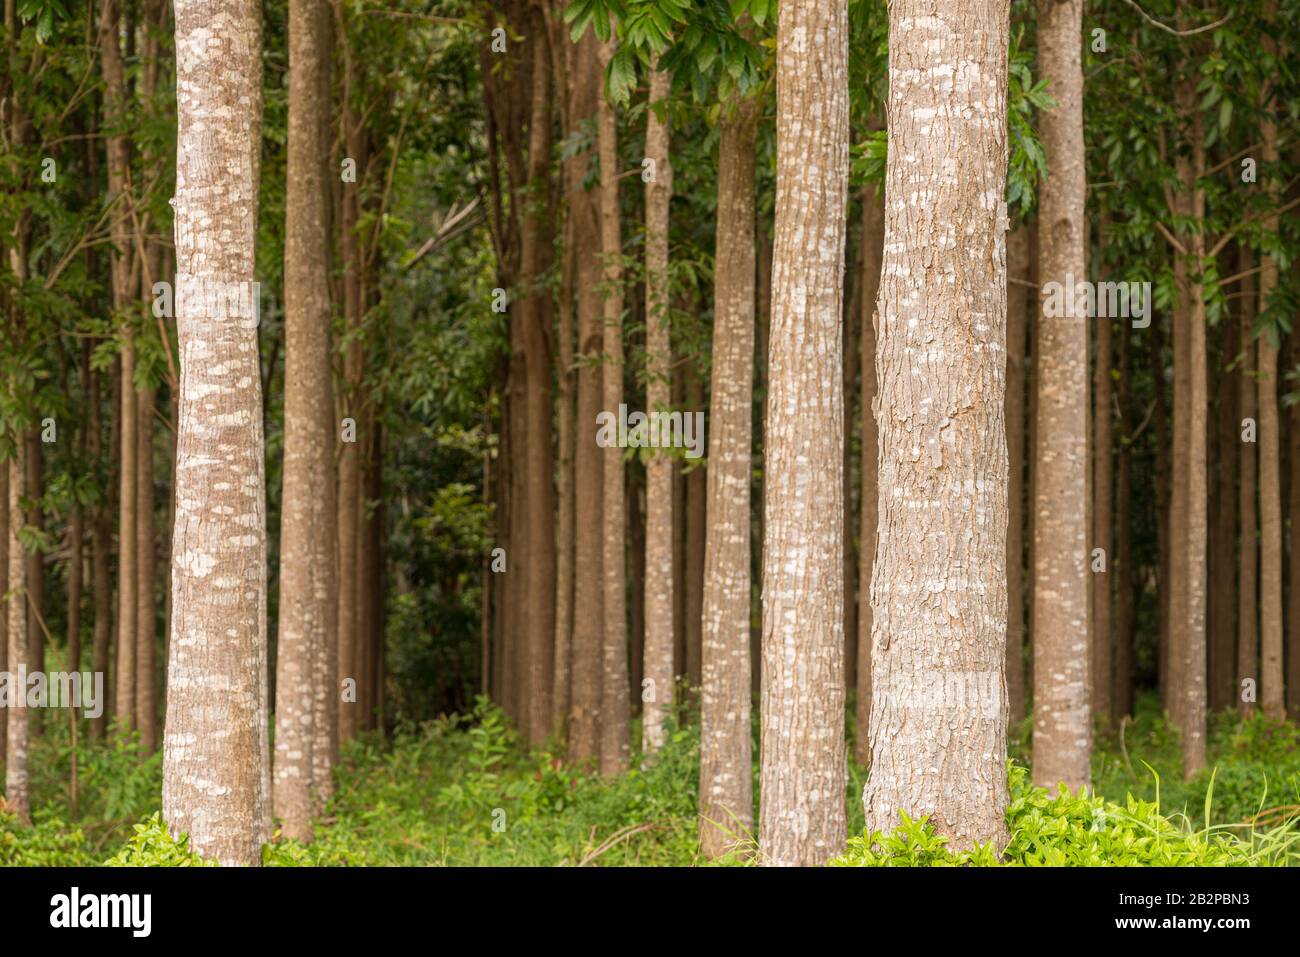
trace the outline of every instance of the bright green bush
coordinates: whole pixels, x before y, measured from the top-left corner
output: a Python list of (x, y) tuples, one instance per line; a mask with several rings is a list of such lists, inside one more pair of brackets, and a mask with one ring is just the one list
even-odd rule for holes
[(1227, 828), (1209, 825), (1197, 831), (1185, 816), (1163, 817), (1156, 803), (1128, 797), (1123, 806), (1082, 790), (1076, 794), (1062, 786), (1056, 794), (1032, 785), (1026, 768), (1012, 764), (1009, 769), (1011, 797), (1006, 815), (1011, 838), (999, 857), (998, 849), (986, 844), (966, 853), (949, 851), (946, 837), (936, 835), (927, 818), (913, 820), (903, 813), (900, 827), (890, 834), (874, 832), (850, 839), (847, 852), (831, 863), (838, 866), (990, 866), (999, 864), (1029, 866), (1243, 866), (1300, 864), (1300, 835), (1281, 828), (1240, 837)]
[(105, 862), (106, 866), (188, 867), (199, 866), (216, 866), (214, 862), (205, 861), (188, 847), (188, 835), (182, 835), (178, 840), (170, 835), (158, 812), (142, 823), (134, 825), (134, 834), (118, 852)]

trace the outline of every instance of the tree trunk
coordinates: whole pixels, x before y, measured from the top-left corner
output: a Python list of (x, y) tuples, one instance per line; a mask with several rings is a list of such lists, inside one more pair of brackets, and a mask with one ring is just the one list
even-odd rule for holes
[(1025, 283), (1031, 281), (1031, 244), (1035, 238), (1029, 225), (1022, 224), (1007, 234), (1007, 303), (1005, 423), (1008, 453), (1007, 597), (1008, 601), (1006, 660), (1008, 719), (1013, 726), (1022, 722), (1025, 713), (1024, 634), (1024, 584), (1025, 358), (1029, 288)]
[[(602, 588), (602, 451), (594, 441), (597, 416), (602, 406), (602, 378), (603, 322), (600, 213), (596, 192), (582, 189), (587, 157), (583, 156), (569, 166), (567, 181), (570, 216), (575, 243), (578, 331), (580, 362), (577, 373), (577, 424), (574, 495), (582, 510), (575, 523), (574, 602), (569, 731), (569, 756), (580, 764), (600, 754), (603, 626)], [(603, 79), (598, 58), (599, 42), (590, 31), (575, 45), (569, 45), (569, 122), (571, 135), (596, 118)]]
[[(7, 467), (9, 471), (7, 500), (9, 541), (7, 558), (8, 568), (7, 670), (13, 675), (27, 668), (28, 643), (27, 639), (26, 592), (27, 558), (17, 533), (25, 524), (26, 517), (21, 505), (21, 498), (25, 495), (24, 444), (19, 438)], [(25, 824), (29, 824), (31, 810), (28, 775), (28, 710), (25, 705), (25, 688), (11, 688), (10, 694), (18, 693), (22, 699), (6, 709), (7, 715), (5, 762), (5, 808)]]
[[(1038, 417), (1035, 452), (1033, 604), (1034, 690), (1033, 782), (1053, 789), (1061, 781), (1074, 790), (1088, 784), (1091, 733), (1088, 629), (1089, 549), (1085, 509), (1088, 464), (1087, 427), (1088, 325), (1082, 297), (1075, 296), (1074, 309), (1055, 316), (1040, 312), (1038, 323)], [(1039, 71), (1050, 83), (1057, 106), (1041, 115), (1042, 140), (1050, 172), (1040, 186), (1039, 276), (1045, 290), (1050, 282), (1069, 300), (1075, 284), (1086, 279), (1086, 236), (1081, 50), (1082, 0), (1039, 0)]]
[(1237, 543), (1235, 481), (1237, 456), (1240, 444), (1235, 392), (1228, 369), (1236, 352), (1238, 333), (1229, 313), (1220, 319), (1221, 342), (1217, 393), (1218, 409), (1215, 448), (1215, 484), (1210, 510), (1213, 520), (1209, 553), (1211, 591), (1209, 595), (1211, 628), (1209, 638), (1209, 705), (1212, 711), (1221, 711), (1233, 706), (1235, 669), (1236, 551)]
[(777, 34), (777, 173), (768, 405), (763, 573), (762, 763), (759, 844), (766, 864), (817, 866), (840, 852), (846, 839), (843, 632), (843, 413), (841, 336), (849, 126), (847, 5), (840, 0), (793, 0), (780, 6)]
[(716, 859), (735, 847), (752, 828), (752, 777), (750, 643), (751, 578), (750, 507), (755, 311), (755, 172), (758, 107), (753, 99), (737, 96), (724, 106), (719, 122), (719, 154), (710, 423), (706, 549), (702, 619), (699, 831), (702, 855)]
[[(1241, 287), (1240, 336), (1241, 355), (1238, 376), (1239, 435), (1239, 486), (1240, 546), (1238, 580), (1238, 595), (1236, 687), (1234, 692), (1241, 715), (1246, 718), (1256, 709), (1256, 694), (1244, 694), (1245, 682), (1258, 685), (1258, 553), (1259, 543), (1257, 518), (1258, 466), (1258, 444), (1246, 439), (1247, 422), (1255, 423), (1258, 397), (1255, 381), (1257, 348), (1252, 332), (1256, 312), (1253, 276), (1244, 276)], [(1246, 274), (1253, 268), (1254, 258), (1248, 247), (1241, 245), (1237, 270)]]
[[(181, 370), (176, 473), (176, 513), (172, 567), (174, 597), (163, 776), (163, 816), (174, 834), (188, 833), (192, 849), (225, 865), (258, 864), (269, 802), (266, 708), (266, 549), (261, 387), (253, 287), (262, 114), (260, 5), (248, 0), (176, 0), (178, 138), (175, 225), (178, 286), (193, 285), (199, 294), (176, 297)], [(242, 302), (237, 315), (215, 315), (202, 291), (209, 283), (236, 284)]]
[[(1006, 212), (1005, 199), (1008, 4), (965, 1), (935, 9), (918, 0), (898, 0), (890, 7), (890, 146), (886, 179), (886, 237), (880, 296), (878, 427), (880, 431), (879, 539), (872, 597), (874, 607), (871, 772), (863, 795), (868, 829), (890, 831), (899, 825), (900, 810), (918, 818), (925, 813), (955, 848), (1004, 839), (1007, 797), (1005, 674), (1007, 463), (1005, 428)], [(932, 77), (952, 68), (967, 79), (957, 86), (933, 82)]]
[(284, 450), (281, 519), (273, 807), (286, 837), (310, 842), (316, 774), (328, 774), (333, 755), (316, 756), (316, 746), (330, 746), (314, 723), (327, 715), (317, 684), (328, 681), (322, 649), (331, 647), (331, 605), (336, 601), (336, 508), (333, 479), (334, 433), (328, 280), (329, 246), (325, 218), (327, 195), (321, 149), (331, 112), (322, 100), (320, 74), (328, 61), (327, 39), (328, 9), (322, 0), (291, 0), (289, 15), (289, 84), (285, 242), (285, 283)]
[[(1113, 635), (1112, 631), (1113, 535), (1114, 516), (1113, 483), (1114, 466), (1112, 408), (1112, 330), (1115, 317), (1096, 316), (1092, 321), (1096, 331), (1092, 422), (1093, 426), (1092, 541), (1090, 551), (1100, 549), (1103, 564), (1098, 571), (1095, 561), (1090, 561), (1091, 577), (1091, 714), (1103, 724), (1110, 720), (1113, 686)], [(1099, 248), (1104, 249), (1107, 238), (1105, 221), (1098, 225)], [(1099, 280), (1105, 277), (1103, 262), (1098, 264), (1097, 275)]]
[[(646, 470), (645, 634), (643, 681), (650, 682), (642, 696), (650, 695), (643, 709), (643, 749), (648, 755), (662, 746), (666, 737), (665, 721), (672, 716), (674, 683), (673, 668), (674, 635), (673, 631), (672, 506), (673, 455), (652, 451)], [(651, 71), (645, 154), (654, 163), (654, 176), (646, 183), (646, 411), (650, 416), (671, 411), (671, 355), (668, 270), (669, 209), (673, 183), (667, 118), (655, 109), (662, 102), (666, 111), (671, 78), (668, 73), (655, 69)], [(748, 285), (752, 319), (752, 212), (753, 160), (752, 149), (749, 158), (750, 220)], [(752, 330), (746, 359), (748, 374), (752, 376)], [(748, 625), (748, 589), (743, 624)], [(747, 528), (747, 493), (742, 513)], [(743, 254), (743, 250), (726, 250), (723, 255)], [(748, 551), (743, 559), (748, 582)], [(748, 471), (742, 476), (748, 493)]]
[[(686, 673), (692, 695), (702, 685), (702, 626), (707, 516), (707, 466), (696, 460), (685, 476), (686, 505), (685, 522), (685, 561), (684, 588)], [(686, 414), (705, 411), (704, 383), (693, 359), (687, 359), (684, 380), (684, 409)]]
[(1115, 636), (1114, 691), (1112, 698), (1112, 721), (1117, 728), (1125, 716), (1133, 713), (1133, 681), (1135, 596), (1138, 580), (1135, 569), (1132, 536), (1132, 448), (1134, 423), (1130, 365), (1131, 332), (1129, 323), (1125, 323), (1122, 328), (1120, 351), (1120, 374), (1118, 383), (1119, 427), (1122, 438), (1118, 453), (1115, 513), (1117, 517), (1115, 555), (1111, 573), (1115, 576)]
[(872, 704), (872, 641), (873, 613), (871, 599), (872, 576), (877, 547), (878, 511), (879, 441), (874, 408), (877, 396), (878, 305), (885, 221), (884, 191), (883, 186), (864, 189), (861, 269), (863, 289), (862, 300), (860, 361), (861, 365), (861, 481), (860, 498), (857, 668), (856, 672), (855, 757), (858, 764), (867, 765), (870, 759), (869, 727)]
[[(630, 728), (626, 613), (625, 480), (622, 448), (615, 443), (603, 449), (602, 522), (602, 594), (603, 618), (600, 770), (603, 775), (620, 774), (628, 768)], [(604, 360), (602, 364), (603, 408), (617, 417), (623, 400), (622, 275), (618, 191), (617, 118), (614, 105), (601, 95), (598, 113), (598, 144), (600, 163), (600, 231), (603, 266), (603, 294)], [(602, 45), (599, 61), (606, 70), (614, 49), (612, 42)]]
[(552, 420), (553, 414), (551, 377), (549, 287), (541, 280), (551, 263), (550, 201), (551, 119), (550, 64), (543, 13), (537, 7), (532, 10), (533, 55), (528, 152), (528, 189), (522, 233), (521, 276), (525, 297), (519, 306), (522, 319), (526, 400), (524, 407), (525, 428), (528, 559), (526, 568), (527, 608), (525, 615), (528, 688), (526, 729), (529, 743), (540, 746), (552, 730), (556, 579), (555, 499), (553, 481)]
[(154, 686), (156, 627), (155, 600), (156, 567), (153, 470), (153, 423), (156, 391), (151, 387), (137, 393), (136, 502), (136, 580), (135, 701), (134, 724), (139, 732), (142, 751), (151, 755), (157, 748), (156, 708)]

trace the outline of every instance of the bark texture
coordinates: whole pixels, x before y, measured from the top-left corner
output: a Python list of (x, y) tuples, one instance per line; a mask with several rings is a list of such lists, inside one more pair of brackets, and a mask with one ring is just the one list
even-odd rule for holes
[[(196, 293), (179, 296), (176, 308), (181, 365), (176, 475), (176, 512), (172, 561), (173, 607), (164, 762), (163, 815), (174, 834), (187, 833), (196, 852), (227, 865), (257, 865), (268, 819), (269, 785), (266, 692), (266, 550), (261, 383), (258, 367), (254, 270), (261, 127), (261, 6), (251, 0), (179, 0), (175, 3), (178, 133), (175, 232), (178, 288), (193, 283)], [(213, 288), (239, 297), (202, 295)]]
[(734, 847), (752, 829), (752, 787), (750, 619), (751, 599), (750, 505), (755, 297), (755, 157), (758, 110), (752, 99), (735, 97), (724, 109), (720, 122), (711, 404), (709, 422), (708, 504), (701, 647), (700, 837), (702, 854), (715, 859)]
[(876, 414), (879, 433), (879, 537), (873, 582), (871, 769), (863, 797), (868, 829), (893, 830), (902, 812), (930, 818), (955, 848), (1005, 838), (1007, 454), (1005, 433), (1006, 177), (1007, 2), (959, 2), (936, 9), (921, 0), (897, 0), (890, 8), (889, 156), (886, 177), (885, 249), (880, 292)]
[(759, 842), (765, 864), (817, 866), (841, 851), (847, 836), (843, 796), (847, 777), (844, 731), (843, 539), (844, 535), (842, 345), (844, 249), (847, 205), (849, 120), (847, 5), (841, 0), (793, 0), (780, 6), (777, 34), (777, 178), (765, 474), (765, 535), (763, 561), (762, 764)]
[[(1034, 783), (1053, 788), (1061, 781), (1074, 790), (1088, 784), (1091, 740), (1088, 613), (1088, 532), (1085, 509), (1088, 465), (1087, 430), (1088, 325), (1082, 297), (1076, 296), (1074, 314), (1038, 317), (1036, 467), (1034, 496), (1033, 677), (1034, 703), (1033, 774)], [(1050, 81), (1056, 106), (1041, 115), (1041, 133), (1049, 171), (1040, 188), (1039, 233), (1039, 282), (1058, 283), (1068, 300), (1071, 284), (1086, 280), (1085, 178), (1082, 103), (1081, 32), (1082, 0), (1039, 0), (1039, 73)]]

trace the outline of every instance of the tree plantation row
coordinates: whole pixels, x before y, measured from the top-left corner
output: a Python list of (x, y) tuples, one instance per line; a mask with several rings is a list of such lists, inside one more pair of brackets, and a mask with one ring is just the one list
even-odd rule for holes
[[(1113, 748), (1131, 773), (1134, 717), (1154, 711), (1188, 782), (1209, 774), (1227, 722), (1272, 755), (1300, 715), (1300, 404), (1296, 404), (1300, 162), (1296, 0), (1095, 0), (297, 0), (9, 0), (0, 80), (0, 376), (2, 822), (34, 832), (87, 809), (112, 843), (130, 826), (102, 761), (126, 753), (162, 815), (135, 829), (220, 864), (259, 864), (269, 844), (307, 848), (355, 802), (367, 762), (452, 735), (471, 786), (444, 787), (435, 805), (467, 801), (480, 843), (508, 827), (498, 771), (509, 755), (544, 755), (534, 781), (557, 816), (592, 782), (668, 780), (689, 734), (691, 852), (701, 861), (821, 866), (851, 851), (870, 861), (915, 822), (966, 864), (1019, 854), (1008, 814), (1067, 788), (1088, 820)], [(573, 856), (584, 864), (663, 825), (648, 818)], [(1251, 821), (1292, 842), (1286, 808)], [(1121, 862), (1092, 845), (1087, 862)]]

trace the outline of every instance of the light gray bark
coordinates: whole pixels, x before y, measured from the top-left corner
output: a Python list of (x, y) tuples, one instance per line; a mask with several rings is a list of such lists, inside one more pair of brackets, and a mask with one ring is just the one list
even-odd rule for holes
[(762, 756), (759, 843), (766, 865), (820, 865), (842, 850), (846, 837), (845, 801), (846, 761), (844, 729), (843, 540), (844, 536), (842, 346), (844, 248), (847, 204), (849, 120), (847, 4), (842, 0), (791, 0), (780, 7), (777, 36), (777, 168), (766, 449), (765, 532), (763, 561)]
[(227, 865), (256, 865), (270, 815), (266, 689), (266, 549), (261, 390), (253, 290), (261, 123), (261, 6), (253, 0), (175, 0), (178, 136), (175, 223), (177, 285), (236, 290), (240, 301), (179, 294), (176, 308), (181, 366), (176, 473), (176, 511), (172, 560), (173, 610), (164, 755), (163, 814), (173, 834), (188, 833), (194, 850)]
[(873, 579), (871, 770), (864, 792), (866, 826), (892, 832), (903, 813), (928, 817), (955, 849), (1006, 838), (1006, 688), (1005, 683), (1007, 460), (1005, 437), (1005, 202), (1008, 3), (965, 0), (936, 7), (921, 0), (896, 0), (890, 7), (889, 151), (886, 178), (884, 260), (879, 294), (876, 416), (879, 433), (879, 531)]

